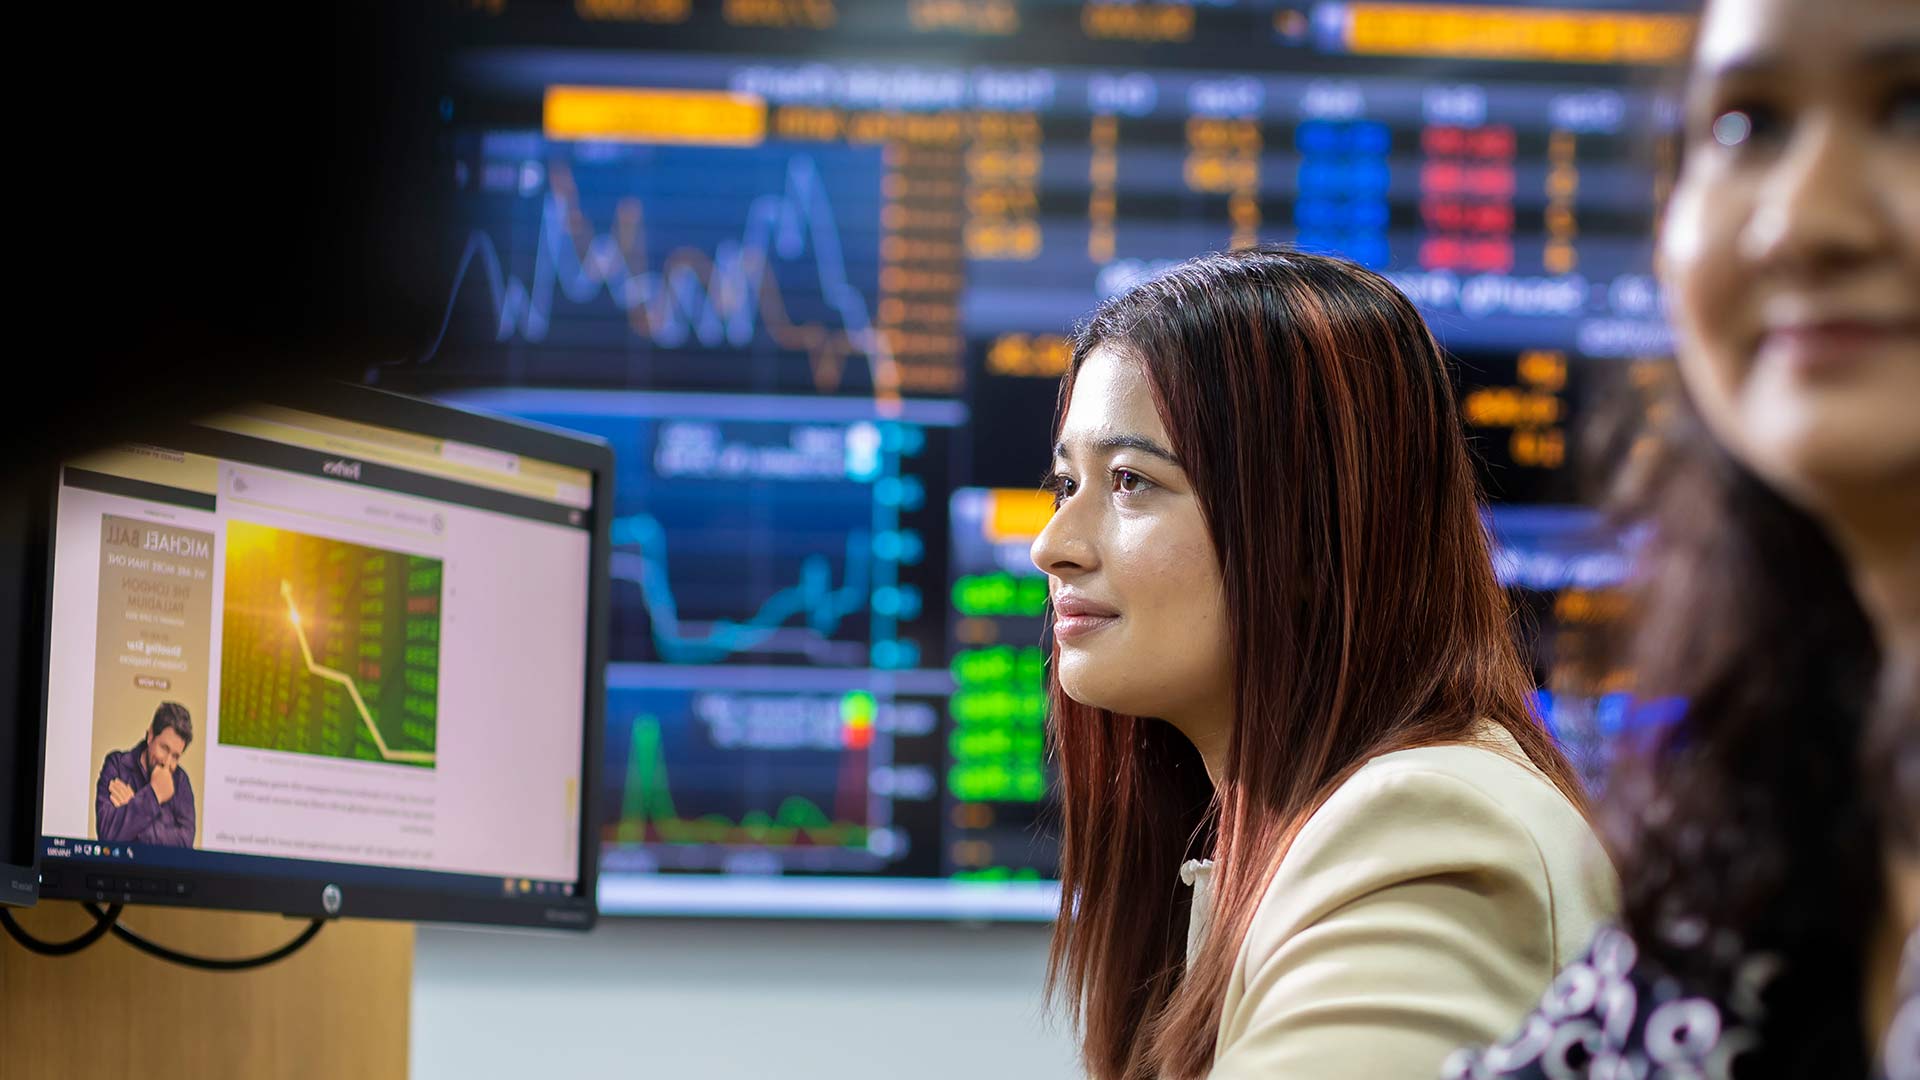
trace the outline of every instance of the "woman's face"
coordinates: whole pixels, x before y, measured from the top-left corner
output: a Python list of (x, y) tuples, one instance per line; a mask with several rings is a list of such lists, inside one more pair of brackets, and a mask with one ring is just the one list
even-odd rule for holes
[(1078, 372), (1056, 447), (1051, 482), (1056, 498), (1056, 513), (1031, 547), (1034, 564), (1048, 575), (1062, 688), (1074, 701), (1124, 714), (1168, 719), (1197, 741), (1220, 732), (1191, 730), (1194, 724), (1223, 724), (1229, 720), (1232, 666), (1219, 564), (1198, 500), (1173, 452), (1141, 364), (1102, 346), (1088, 355)]
[(1672, 305), (1683, 377), (1711, 430), (1747, 466), (1804, 505), (1816, 509), (1852, 494), (1920, 485), (1920, 4), (1912, 0), (1713, 0), (1704, 17), (1688, 94), (1683, 165), (1663, 224), (1659, 263)]

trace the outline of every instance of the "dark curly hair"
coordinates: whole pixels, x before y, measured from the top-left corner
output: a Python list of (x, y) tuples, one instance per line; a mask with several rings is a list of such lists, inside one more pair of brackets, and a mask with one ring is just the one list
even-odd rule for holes
[(1883, 855), (1890, 841), (1920, 847), (1920, 778), (1914, 741), (1896, 736), (1915, 714), (1911, 680), (1883, 671), (1876, 639), (1838, 550), (1822, 526), (1734, 459), (1709, 435), (1679, 382), (1673, 379), (1630, 440), (1614, 503), (1627, 521), (1645, 525), (1632, 622), (1622, 646), (1645, 696), (1679, 695), (1687, 704), (1676, 723), (1622, 754), (1610, 779), (1603, 818), (1622, 873), (1625, 922), (1646, 955), (1693, 991), (1728, 1000), (1745, 957), (1764, 952), (1781, 962), (1763, 997), (1762, 1052), (1741, 1059), (1737, 1076), (1865, 1075), (1860, 995), (1871, 938), (1885, 903)]

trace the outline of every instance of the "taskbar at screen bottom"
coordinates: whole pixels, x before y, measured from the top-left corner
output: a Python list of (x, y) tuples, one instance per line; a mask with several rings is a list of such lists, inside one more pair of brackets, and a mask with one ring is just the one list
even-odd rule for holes
[(610, 916), (645, 916), (1036, 922), (1052, 921), (1059, 909), (1060, 887), (1058, 881), (972, 881), (932, 878), (806, 877), (629, 873), (603, 870), (598, 887), (599, 913)]
[(43, 837), (40, 881), (44, 897), (127, 904), (153, 904), (278, 912), (298, 916), (394, 918), (418, 921), (475, 922), (576, 928), (592, 924), (592, 903), (575, 882), (426, 870), (219, 852), (151, 844), (116, 844), (62, 837)]

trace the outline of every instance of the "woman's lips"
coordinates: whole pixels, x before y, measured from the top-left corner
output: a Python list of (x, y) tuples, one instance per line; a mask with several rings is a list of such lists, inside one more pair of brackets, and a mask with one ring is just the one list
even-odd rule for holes
[(1109, 626), (1118, 620), (1118, 615), (1063, 615), (1056, 613), (1053, 626), (1054, 635), (1059, 641), (1068, 642), (1085, 637)]
[(1870, 359), (1878, 352), (1891, 349), (1920, 347), (1920, 324), (1890, 321), (1837, 319), (1779, 326), (1766, 331), (1761, 346), (1762, 356), (1784, 363), (1797, 372), (1808, 375), (1824, 375), (1838, 373)]
[(1064, 642), (1081, 638), (1106, 628), (1118, 620), (1119, 614), (1114, 608), (1082, 597), (1068, 595), (1054, 597), (1054, 617), (1053, 628), (1055, 637)]

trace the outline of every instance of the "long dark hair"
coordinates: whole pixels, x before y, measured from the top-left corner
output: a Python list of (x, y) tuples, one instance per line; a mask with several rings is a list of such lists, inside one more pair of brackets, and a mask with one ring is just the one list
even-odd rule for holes
[[(1402, 748), (1467, 741), (1480, 720), (1498, 722), (1576, 805), (1585, 806), (1576, 777), (1529, 708), (1530, 680), (1509, 630), (1509, 607), (1494, 577), (1475, 481), (1445, 360), (1411, 303), (1384, 279), (1345, 260), (1256, 248), (1200, 257), (1104, 303), (1076, 334), (1072, 364), (1059, 392), (1062, 417), (1081, 364), (1096, 346), (1115, 350), (1143, 364), (1162, 420), (1198, 497), (1221, 569), (1233, 652), (1236, 718), (1217, 791), (1189, 742), (1161, 720), (1113, 714), (1071, 701), (1050, 672), (1051, 735), (1061, 777), (1063, 902), (1052, 948), (1050, 990), (1067, 998), (1090, 1073), (1101, 1080), (1199, 1076), (1209, 1068), (1231, 966), (1258, 903), (1293, 834), (1339, 785), (1371, 757)], [(1183, 859), (1206, 853), (1218, 859), (1211, 924), (1190, 971), (1183, 956), (1188, 904), (1176, 877)]]
[[(1741, 1078), (1866, 1074), (1861, 1015), (1865, 959), (1885, 898), (1883, 854), (1889, 843), (1920, 852), (1920, 741), (1907, 734), (1920, 716), (1920, 672), (1883, 670), (1877, 642), (1839, 551), (1823, 526), (1739, 462), (1708, 431), (1683, 383), (1670, 371), (1641, 392), (1609, 402), (1588, 434), (1612, 488), (1600, 498), (1625, 532), (1645, 538), (1636, 558), (1631, 611), (1607, 660), (1633, 671), (1641, 698), (1679, 698), (1686, 704), (1674, 724), (1623, 750), (1610, 774), (1601, 816), (1623, 885), (1623, 920), (1644, 953), (1692, 992), (1761, 1005), (1761, 1052), (1739, 1059)], [(1685, 134), (1676, 126), (1657, 131), (1652, 142), (1657, 211), (1661, 221), (1685, 163)], [(1683, 95), (1685, 70), (1665, 74), (1662, 92)], [(1770, 978), (1758, 1003), (1754, 985), (1763, 973)]]
[(1898, 733), (1915, 716), (1911, 688), (1882, 675), (1877, 641), (1826, 529), (1734, 459), (1711, 437), (1677, 379), (1657, 392), (1644, 425), (1613, 428), (1616, 446), (1629, 448), (1614, 497), (1615, 510), (1644, 537), (1622, 658), (1635, 672), (1640, 695), (1685, 701), (1676, 723), (1623, 754), (1608, 783), (1603, 819), (1622, 874), (1625, 921), (1645, 954), (1693, 991), (1732, 1001), (1751, 1000), (1758, 972), (1777, 971), (1764, 997), (1763, 1052), (1743, 1059), (1739, 1076), (1864, 1075), (1860, 996), (1867, 950), (1884, 901), (1883, 850), (1889, 837), (1914, 847), (1920, 814), (1915, 740)]

